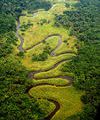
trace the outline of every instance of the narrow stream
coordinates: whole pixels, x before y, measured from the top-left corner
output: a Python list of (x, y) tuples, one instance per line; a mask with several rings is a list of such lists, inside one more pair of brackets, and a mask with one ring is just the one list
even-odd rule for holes
[[(73, 81), (73, 78), (69, 76), (60, 76), (50, 77), (40, 78), (36, 78), (35, 75), (36, 74), (43, 72), (46, 72), (50, 70), (54, 69), (60, 64), (63, 62), (70, 60), (71, 58), (69, 59), (64, 59), (54, 64), (54, 65), (47, 69), (43, 70), (34, 71), (30, 71), (28, 76), (29, 76), (30, 79), (40, 80), (43, 79), (54, 78), (58, 78), (67, 79), (65, 80), (70, 81), (64, 85), (59, 85), (47, 83), (41, 83), (34, 85), (29, 86), (26, 90), (26, 94), (27, 92), (29, 96), (32, 97), (29, 93), (30, 90), (34, 87), (42, 86), (47, 85), (59, 87), (64, 87), (71, 86)], [(16, 35), (20, 40), (20, 45), (18, 46), (18, 50), (21, 52), (27, 51), (34, 48), (34, 47), (47, 40), (49, 40), (47, 39), (54, 36), (58, 36), (58, 43), (55, 48), (51, 53), (50, 55), (53, 56), (58, 56), (63, 54), (67, 54), (70, 53), (75, 54), (74, 52), (70, 51), (66, 51), (59, 54), (56, 54), (55, 51), (59, 48), (62, 43), (62, 37), (61, 35), (56, 33), (57, 34), (53, 34), (49, 35), (45, 38), (36, 44), (26, 49), (23, 49), (23, 45), (24, 41), (23, 37), (21, 35), (20, 36), (18, 32), (20, 28), (20, 20), (17, 20)], [(54, 105), (55, 103), (55, 108), (48, 116), (43, 119), (44, 120), (51, 120), (56, 113), (60, 108), (60, 103), (57, 101), (53, 99), (47, 98), (43, 98), (41, 99), (45, 99), (53, 103)]]

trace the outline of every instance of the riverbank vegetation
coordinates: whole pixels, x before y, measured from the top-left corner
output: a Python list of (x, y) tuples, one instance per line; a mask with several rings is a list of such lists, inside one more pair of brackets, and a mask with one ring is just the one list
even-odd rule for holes
[[(93, 120), (98, 119), (99, 108), (100, 102), (100, 93), (99, 95), (100, 89), (100, 82), (99, 78), (100, 66), (99, 62), (100, 60), (100, 55), (99, 57), (100, 51), (100, 40), (100, 23), (99, 25), (100, 18), (99, 13), (100, 9), (98, 5), (100, 4), (100, 1), (98, 0), (81, 0), (76, 6), (77, 10), (75, 11), (65, 11), (63, 15), (56, 16), (56, 22), (55, 24), (59, 27), (60, 25), (64, 25), (63, 26), (70, 29), (70, 35), (75, 35), (80, 41), (80, 46), (82, 47), (79, 47), (78, 56), (75, 57), (69, 64), (67, 63), (62, 67), (62, 71), (66, 72), (70, 72), (69, 71), (74, 73), (74, 77), (75, 81), (74, 82), (74, 86), (78, 89), (80, 89), (86, 91), (85, 93), (86, 94), (82, 96), (82, 100), (85, 105), (82, 113), (80, 113), (80, 119), (85, 120)], [(74, 116), (73, 118), (70, 119), (74, 119)]]
[[(33, 84), (32, 83), (27, 76), (28, 76), (28, 71), (22, 64), (18, 57), (13, 55), (14, 46), (16, 46), (18, 40), (15, 34), (16, 30), (16, 19), (19, 15), (20, 16), (22, 10), (25, 9), (26, 4), (25, 6), (26, 1), (24, 0), (20, 1), (14, 0), (16, 1), (9, 0), (9, 4), (7, 0), (5, 1), (1, 0), (0, 3), (0, 84), (1, 82), (0, 87), (0, 119), (3, 120), (7, 119), (8, 120), (20, 119), (23, 120), (32, 119), (37, 119), (41, 118), (54, 109), (54, 105), (45, 100), (42, 99), (37, 101), (36, 99), (32, 98), (30, 98), (26, 91), (29, 86)], [(45, 104), (45, 108), (49, 108), (49, 111), (44, 111), (43, 108)], [(42, 5), (41, 5), (37, 3), (37, 5), (40, 9), (40, 5), (41, 7), (45, 4), (41, 2)], [(45, 6), (47, 10), (47, 8), (46, 4), (51, 5), (47, 3), (46, 2)], [(42, 107), (40, 107), (41, 101), (42, 103)]]
[[(99, 43), (100, 36), (99, 15), (100, 7), (99, 9), (100, 0), (79, 0), (81, 1), (73, 0), (68, 1), (66, 0), (20, 0), (22, 1), (14, 0), (0, 0), (0, 84), (0, 120), (19, 120), (17, 119), (24, 120), (42, 120), (46, 119), (51, 120), (93, 120), (97, 119), (99, 114), (100, 96), (100, 79), (99, 81), (100, 73), (100, 63), (99, 65), (100, 57), (100, 41)], [(21, 36), (23, 40), (22, 44)]]

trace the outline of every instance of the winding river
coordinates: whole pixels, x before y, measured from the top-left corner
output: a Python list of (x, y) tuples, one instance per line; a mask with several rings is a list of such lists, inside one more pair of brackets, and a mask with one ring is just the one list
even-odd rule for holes
[(20, 20), (18, 18), (17, 23), (16, 31), (16, 35), (20, 40), (20, 46), (19, 44), (18, 49), (20, 52), (24, 52), (24, 50), (22, 46), (23, 46), (24, 40), (22, 36), (18, 33), (18, 31), (20, 28)]
[[(63, 85), (59, 85), (47, 83), (48, 82), (42, 83), (41, 83), (34, 85), (29, 86), (26, 90), (26, 94), (27, 92), (29, 96), (32, 97), (29, 93), (30, 89), (34, 88), (32, 87), (42, 86), (49, 85), (59, 87), (64, 87), (71, 86), (73, 81), (73, 78), (69, 76), (61, 76), (61, 75), (53, 77), (52, 77), (36, 78), (35, 75), (36, 74), (43, 72), (46, 72), (55, 68), (60, 64), (66, 61), (68, 61), (72, 58), (68, 59), (64, 59), (56, 63), (52, 66), (49, 68), (44, 70), (30, 71), (28, 75), (30, 79), (41, 80), (41, 79), (56, 78), (61, 78), (66, 80), (69, 81), (69, 82)], [(53, 51), (52, 51), (50, 55), (53, 56), (58, 56), (63, 54), (67, 54), (70, 53), (75, 54), (75, 53), (71, 51), (67, 51), (57, 54), (56, 55), (55, 50), (57, 50), (60, 46), (62, 43), (62, 37), (61, 35), (56, 33), (57, 34), (53, 34), (49, 35), (45, 38), (36, 44), (26, 49), (23, 49), (23, 45), (24, 41), (23, 37), (18, 33), (18, 31), (20, 28), (20, 21), (18, 18), (17, 22), (16, 35), (18, 37), (20, 41), (20, 45), (18, 46), (18, 50), (21, 52), (27, 51), (34, 48), (34, 47), (47, 40), (49, 40), (47, 39), (54, 36), (58, 36), (58, 42), (56, 46)], [(42, 98), (45, 99), (51, 102), (55, 105), (55, 109), (46, 117), (45, 116), (44, 120), (51, 120), (56, 113), (60, 108), (60, 103), (58, 101), (48, 98)], [(38, 99), (40, 99), (39, 97)]]

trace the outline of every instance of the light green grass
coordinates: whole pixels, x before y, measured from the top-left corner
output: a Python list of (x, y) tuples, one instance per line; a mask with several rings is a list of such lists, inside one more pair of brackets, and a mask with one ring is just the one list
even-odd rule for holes
[[(71, 36), (67, 39), (65, 39), (64, 38), (63, 42), (60, 46), (55, 52), (57, 53), (55, 54), (63, 53), (61, 52), (68, 51), (72, 51), (77, 53), (77, 48), (76, 50), (75, 44), (77, 43), (77, 39), (73, 36)], [(64, 42), (65, 41), (66, 41), (68, 42)]]
[(51, 48), (52, 50), (57, 46), (59, 38), (59, 36), (55, 36), (48, 38), (46, 42), (46, 44), (48, 44)]
[(23, 37), (25, 41), (23, 45), (23, 49), (24, 47), (25, 49), (31, 47), (33, 45), (34, 45), (39, 42), (45, 38), (49, 35), (54, 34), (58, 34), (62, 35), (63, 39), (63, 40), (68, 37), (68, 33), (64, 30), (66, 29), (61, 28), (61, 29), (55, 27), (55, 28), (49, 24), (48, 25), (38, 26), (39, 27), (35, 26), (34, 26), (32, 31), (26, 31), (24, 36)]
[(55, 3), (49, 11), (50, 12), (53, 14), (63, 14), (63, 11), (68, 10), (65, 6), (65, 4), (63, 3), (56, 3), (56, 5)]
[[(46, 115), (49, 114), (54, 110), (55, 106), (54, 104), (45, 99), (38, 99), (36, 104), (40, 105), (39, 106), (40, 109), (41, 107), (42, 113), (43, 111)], [(34, 116), (34, 115), (33, 114), (33, 116)], [(36, 118), (36, 115), (35, 116)], [(44, 118), (44, 117), (43, 116), (43, 118)]]
[[(19, 18), (22, 26), (24, 22), (26, 24), (30, 21), (33, 25), (24, 32), (23, 32), (19, 30), (19, 35), (20, 33), (24, 39), (24, 43), (23, 48), (25, 49), (30, 47), (41, 41), (49, 35), (54, 34), (60, 34), (62, 37), (62, 43), (59, 47), (55, 52), (57, 54), (59, 54), (66, 51), (70, 51), (77, 52), (75, 45), (77, 43), (77, 39), (73, 36), (69, 36), (69, 31), (71, 30), (67, 30), (61, 26), (62, 27), (54, 27), (54, 20), (55, 14), (62, 14), (64, 10), (69, 10), (72, 8), (66, 8), (64, 4), (65, 3), (60, 3), (56, 1), (57, 2), (49, 11), (41, 10), (40, 10), (33, 15), (32, 14), (28, 14), (27, 11), (22, 11), (27, 15)], [(81, 102), (80, 97), (83, 93), (79, 91), (78, 91), (73, 87), (72, 86), (66, 87), (58, 87), (47, 85), (38, 86), (33, 88), (29, 91), (29, 94), (36, 98), (44, 98), (38, 101), (40, 105), (40, 107), (47, 115), (51, 113), (50, 112), (54, 110), (54, 104), (46, 100), (47, 99), (52, 99), (58, 101), (60, 105), (60, 110), (58, 111), (57, 112), (52, 119), (53, 120), (64, 120), (68, 117), (72, 115), (77, 114), (80, 110), (81, 112), (82, 106), (83, 106)], [(49, 55), (47, 60), (43, 61), (35, 61), (37, 62), (32, 61), (32, 55), (35, 54), (37, 55), (43, 52), (44, 48), (46, 45), (47, 43), (53, 49), (55, 48), (58, 42), (59, 38), (57, 36), (55, 37), (49, 37), (45, 43), (41, 43), (37, 46), (25, 52), (25, 56), (22, 58), (20, 58), (22, 62), (23, 65), (29, 70), (46, 70), (50, 68), (55, 64), (62, 60), (66, 59), (66, 60), (71, 58), (76, 55), (71, 53), (70, 53), (57, 56), (51, 56)], [(39, 78), (52, 77), (63, 75), (73, 76), (73, 74), (71, 73), (66, 73), (66, 74), (61, 71), (61, 69), (62, 65), (66, 62), (64, 62), (60, 64), (54, 69), (50, 70), (46, 72), (42, 72), (35, 75), (35, 77)], [(45, 79), (37, 80), (33, 79), (32, 81), (34, 85), (46, 83), (56, 85), (64, 85), (68, 83), (68, 80), (63, 79), (59, 78), (51, 78), (49, 79)], [(43, 25), (38, 24), (41, 20), (41, 19), (45, 19), (50, 22), (48, 22)], [(14, 49), (14, 54), (18, 52), (17, 48)], [(23, 33), (25, 34), (22, 35), (22, 32)], [(19, 40), (18, 43), (19, 44), (20, 44)]]
[(41, 83), (46, 83), (58, 85), (64, 85), (68, 83), (68, 80), (65, 80), (61, 78), (51, 78), (49, 79), (34, 80), (33, 78), (33, 80), (34, 85)]
[[(63, 42), (62, 44), (56, 52), (56, 53), (60, 53), (64, 51), (71, 50), (76, 51), (76, 47), (75, 49), (74, 45), (76, 42), (76, 38), (74, 37), (69, 37), (69, 32), (62, 27), (60, 27), (58, 28), (53, 26), (54, 22), (54, 14), (53, 16), (52, 12), (48, 11), (39, 11), (39, 13), (38, 11), (34, 17), (30, 17), (24, 16), (20, 17), (21, 24), (26, 23), (28, 23), (29, 20), (32, 24), (33, 22), (33, 26), (32, 26), (27, 30), (24, 32), (19, 31), (20, 35), (22, 33), (24, 33), (24, 35), (22, 35), (24, 39), (24, 43), (23, 48), (25, 49), (31, 47), (33, 45), (34, 45), (45, 38), (49, 35), (53, 34), (57, 34), (56, 33), (61, 35), (62, 37), (62, 41), (66, 41), (65, 40), (70, 43), (69, 44), (68, 46), (67, 43)], [(50, 21), (50, 23), (42, 25), (38, 25), (37, 23), (42, 19), (46, 19)], [(49, 42), (51, 47), (54, 48), (54, 44), (56, 44), (57, 40), (55, 37), (56, 40), (49, 40), (53, 38), (49, 38), (48, 41)], [(38, 50), (34, 48), (33, 52), (35, 55), (34, 51), (39, 54), (39, 51), (42, 51), (43, 47), (41, 44), (41, 47), (37, 47), (39, 48)], [(56, 41), (52, 43), (51, 41)], [(32, 50), (28, 51), (29, 52), (33, 53), (30, 51)], [(42, 50), (39, 50), (40, 49)]]
[(46, 61), (40, 61), (32, 62), (31, 58), (32, 60), (32, 54), (31, 57), (29, 53), (29, 56), (27, 52), (25, 56), (22, 60), (22, 62), (24, 66), (25, 66), (30, 70), (44, 70), (49, 68), (60, 61), (64, 59), (66, 59), (66, 60), (72, 57), (74, 55), (72, 54), (67, 54), (69, 55), (66, 54), (58, 56), (53, 57), (51, 56), (50, 55)]
[(82, 108), (82, 104), (80, 100), (80, 96), (83, 94), (80, 92), (75, 90), (75, 88), (71, 87), (57, 87), (46, 85), (48, 86), (41, 86), (33, 88), (29, 91), (29, 94), (32, 95), (37, 98), (39, 97), (42, 98), (48, 98), (56, 100), (60, 103), (60, 107), (61, 106), (59, 111), (56, 113), (52, 119), (53, 120), (63, 120), (68, 117), (77, 113), (78, 112), (80, 112)]
[[(62, 76), (66, 75), (70, 76), (74, 76), (73, 75), (72, 73), (67, 73), (65, 74), (65, 73), (61, 71), (61, 68), (64, 63), (67, 63), (65, 62), (64, 62), (60, 64), (54, 69), (50, 70), (46, 72), (42, 72), (35, 75), (36, 78), (40, 78), (51, 77)], [(68, 62), (68, 61), (67, 60), (67, 62)]]
[[(41, 11), (37, 12), (35, 16), (31, 17), (23, 16), (20, 17), (21, 25), (24, 23), (28, 23), (29, 20), (32, 24), (33, 22), (33, 26), (32, 26), (27, 30), (25, 32), (21, 32), (19, 29), (19, 33), (21, 34), (24, 33), (24, 35), (22, 35), (24, 39), (25, 42), (24, 43), (23, 48), (27, 48), (32, 46), (33, 45), (34, 45), (45, 38), (46, 37), (51, 34), (57, 34), (55, 33), (61, 34), (63, 38), (61, 39), (65, 40), (63, 39), (68, 38), (68, 32), (62, 27), (58, 28), (53, 26), (54, 22), (54, 17), (56, 16), (52, 13), (54, 13), (51, 9), (48, 11)], [(36, 24), (39, 23), (41, 19), (46, 19), (46, 20), (50, 22), (48, 23), (43, 24), (45, 25)], [(59, 6), (56, 8), (60, 7), (59, 8), (61, 7), (62, 8), (64, 8), (64, 6), (63, 4), (62, 7), (59, 4), (54, 7), (52, 8), (55, 9), (56, 6)], [(58, 9), (58, 11), (56, 10), (53, 11), (57, 11), (58, 14), (61, 10), (64, 11), (64, 9)]]
[(31, 49), (27, 51), (28, 55), (32, 56), (33, 53), (38, 55), (39, 54), (43, 52), (44, 48), (48, 45), (50, 46), (52, 50), (55, 48), (58, 42), (58, 37), (56, 36), (54, 36), (49, 38), (44, 42), (46, 43), (43, 42)]

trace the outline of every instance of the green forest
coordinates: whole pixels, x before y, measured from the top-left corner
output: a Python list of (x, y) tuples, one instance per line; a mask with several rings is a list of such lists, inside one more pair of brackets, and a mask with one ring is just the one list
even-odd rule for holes
[[(0, 120), (100, 120), (99, 110), (100, 112), (100, 0), (46, 0), (0, 0)], [(17, 31), (18, 24), (20, 24), (18, 30)]]

